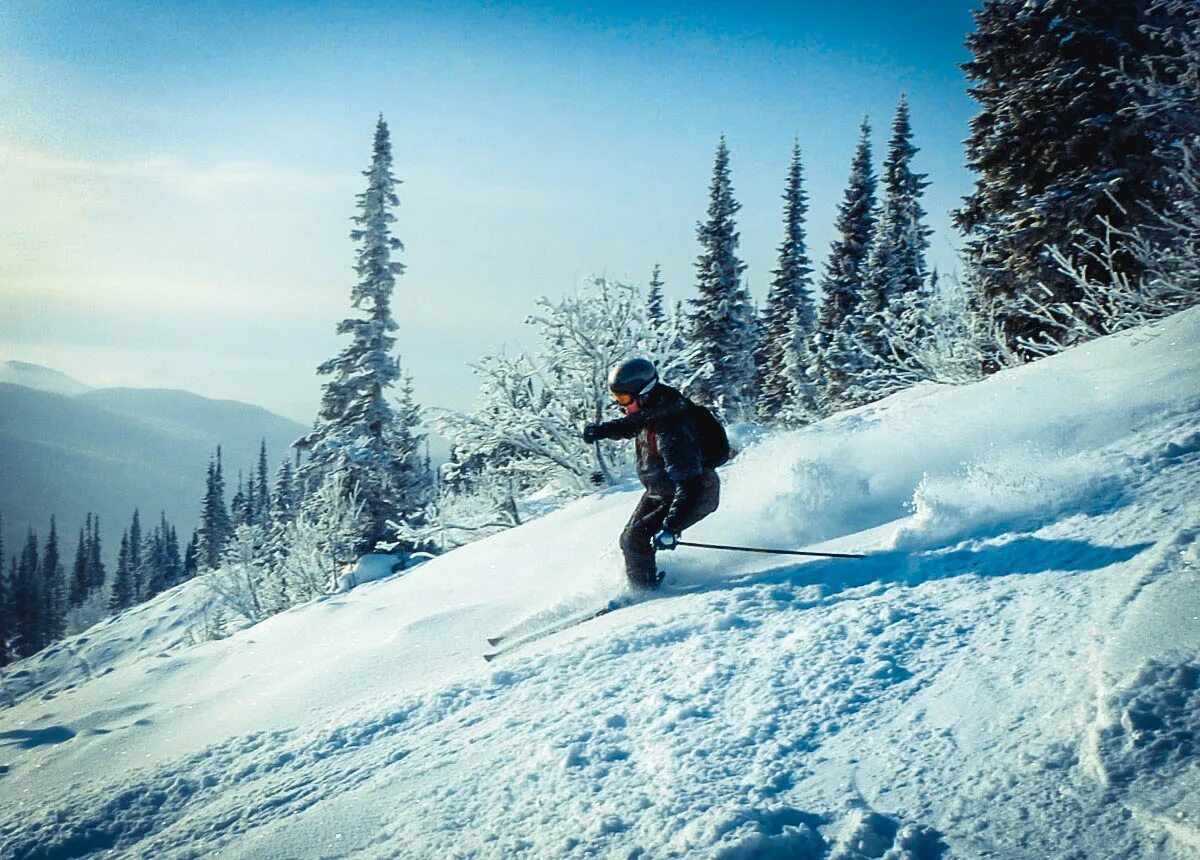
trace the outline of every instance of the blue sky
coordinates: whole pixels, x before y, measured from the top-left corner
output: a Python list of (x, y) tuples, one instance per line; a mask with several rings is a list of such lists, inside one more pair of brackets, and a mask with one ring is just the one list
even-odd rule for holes
[(971, 187), (961, 143), (974, 110), (960, 71), (972, 2), (731, 4), (403, 3), (5, 3), (0, 6), (0, 193), (7, 202), (0, 210), (0, 356), (45, 363), (92, 383), (184, 387), (209, 396), (246, 399), (308, 421), (320, 394), (314, 367), (342, 346), (333, 328), (347, 309), (354, 247), (347, 236), (377, 114), (391, 127), (402, 204), (396, 225), (408, 270), (397, 291), (400, 351), (423, 403), (468, 408), (476, 385), (466, 364), (488, 351), (534, 345), (523, 321), (538, 295), (562, 296), (592, 272), (644, 282), (659, 261), (672, 300), (692, 296), (696, 220), (703, 217), (713, 153), (722, 132), (728, 139), (750, 287), (762, 299), (782, 234), (780, 197), (793, 137), (804, 151), (811, 253), (824, 259), (862, 115), (872, 117), (877, 162), (881, 160), (897, 98), (905, 91), (911, 104), (918, 168), (930, 175), (926, 204), (935, 233), (930, 259), (945, 272), (956, 265), (947, 213)]

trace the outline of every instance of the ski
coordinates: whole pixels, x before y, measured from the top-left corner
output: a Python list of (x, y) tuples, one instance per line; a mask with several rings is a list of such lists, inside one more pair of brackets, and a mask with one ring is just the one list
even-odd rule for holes
[(631, 605), (632, 601), (626, 600), (612, 600), (602, 608), (574, 613), (522, 635), (489, 637), (488, 642), (496, 649), (483, 655), (484, 659), (489, 662), (504, 654), (523, 646), (600, 617), (625, 606)]

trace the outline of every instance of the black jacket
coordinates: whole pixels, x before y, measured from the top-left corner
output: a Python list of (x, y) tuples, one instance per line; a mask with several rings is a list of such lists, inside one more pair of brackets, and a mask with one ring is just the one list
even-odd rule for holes
[(638, 411), (619, 419), (599, 424), (595, 429), (600, 438), (617, 439), (636, 438), (638, 477), (651, 495), (670, 501), (672, 505), (662, 526), (668, 531), (678, 531), (678, 524), (686, 521), (700, 493), (704, 466), (697, 428), (689, 413), (689, 403), (678, 390), (660, 383), (640, 399)]

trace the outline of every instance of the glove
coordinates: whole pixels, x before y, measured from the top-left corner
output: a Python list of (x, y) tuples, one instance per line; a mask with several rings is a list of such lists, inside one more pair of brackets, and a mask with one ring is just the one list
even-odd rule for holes
[(582, 437), (585, 442), (589, 444), (596, 442), (601, 438), (598, 429), (598, 425), (589, 423), (584, 426), (582, 434)]
[(672, 550), (676, 548), (679, 536), (674, 532), (665, 529), (654, 535), (652, 543), (655, 549), (667, 551)]

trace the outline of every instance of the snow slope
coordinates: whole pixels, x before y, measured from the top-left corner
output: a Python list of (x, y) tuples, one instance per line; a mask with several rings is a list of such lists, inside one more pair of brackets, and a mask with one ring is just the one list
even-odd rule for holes
[(484, 662), (485, 637), (518, 621), (600, 604), (622, 587), (616, 536), (637, 496), (634, 488), (602, 494), (399, 575), (282, 614), (224, 641), (189, 646), (184, 632), (196, 582), (12, 668), (4, 678), (11, 705), (0, 712), (0, 857), (33, 858), (104, 856), (159, 858), (609, 857), (764, 858), (1197, 858), (1200, 845), (1200, 309), (961, 388), (923, 387), (803, 430), (764, 437), (725, 469), (721, 511), (685, 535), (689, 540), (868, 551), (868, 559), (809, 560), (682, 549), (665, 558), (669, 581), (659, 596)]

